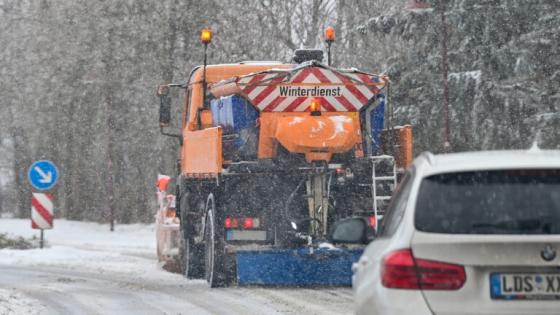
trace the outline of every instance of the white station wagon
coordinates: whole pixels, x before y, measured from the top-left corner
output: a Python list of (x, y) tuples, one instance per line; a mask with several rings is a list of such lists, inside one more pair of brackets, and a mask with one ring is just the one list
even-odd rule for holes
[(560, 151), (494, 151), (436, 155), (424, 153), (415, 160), (397, 188), (376, 239), (369, 244), (360, 260), (353, 267), (353, 287), (356, 314), (405, 314), (409, 315), (440, 314), (560, 314), (560, 191)]

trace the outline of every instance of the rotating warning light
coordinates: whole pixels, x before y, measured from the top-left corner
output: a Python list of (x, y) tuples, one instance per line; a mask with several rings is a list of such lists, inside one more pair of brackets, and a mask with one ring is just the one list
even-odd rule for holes
[(315, 98), (314, 97), (311, 101), (310, 106), (309, 105), (311, 112), (319, 112), (321, 108), (319, 100)]
[(207, 28), (202, 29), (202, 30), (200, 34), (200, 39), (202, 43), (206, 44), (210, 43), (212, 39), (212, 35), (213, 35), (211, 30)]
[(333, 27), (330, 26), (326, 28), (325, 31), (324, 36), (325, 34), (325, 41), (328, 42), (333, 42), (335, 39), (335, 31)]

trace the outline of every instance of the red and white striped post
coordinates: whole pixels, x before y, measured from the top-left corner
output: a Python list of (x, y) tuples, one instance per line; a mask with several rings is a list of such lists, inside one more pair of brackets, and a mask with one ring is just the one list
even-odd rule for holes
[(40, 229), (40, 248), (43, 249), (44, 239), (44, 229), (53, 229), (53, 195), (49, 193), (32, 193), (31, 221), (33, 229)]

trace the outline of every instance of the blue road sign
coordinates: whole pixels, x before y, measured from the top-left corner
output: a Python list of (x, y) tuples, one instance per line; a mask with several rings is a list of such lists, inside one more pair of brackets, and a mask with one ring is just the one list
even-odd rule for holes
[(50, 189), (56, 185), (58, 178), (58, 170), (54, 163), (50, 161), (46, 160), (39, 160), (31, 165), (28, 171), (28, 179), (31, 185), (35, 188), (39, 190), (46, 190)]

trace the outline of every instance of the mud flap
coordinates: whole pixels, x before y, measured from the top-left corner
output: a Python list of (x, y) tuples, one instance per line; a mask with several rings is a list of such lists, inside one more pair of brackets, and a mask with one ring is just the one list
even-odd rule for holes
[(280, 249), (270, 250), (240, 251), (236, 253), (238, 285), (266, 285), (289, 286), (350, 286), (352, 276), (351, 265), (356, 262), (363, 253), (363, 249), (328, 249), (324, 248), (314, 249), (312, 253), (308, 247), (298, 249)]

